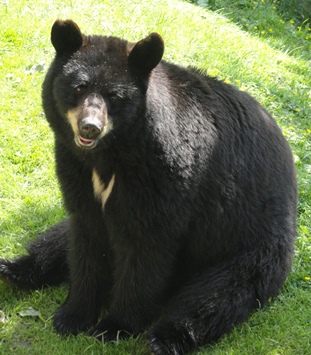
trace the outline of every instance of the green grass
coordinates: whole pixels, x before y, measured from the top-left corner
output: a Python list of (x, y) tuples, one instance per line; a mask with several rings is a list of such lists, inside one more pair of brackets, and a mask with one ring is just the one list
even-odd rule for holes
[[(23, 252), (25, 244), (37, 234), (64, 217), (61, 195), (54, 175), (53, 138), (42, 112), (40, 95), (42, 80), (54, 52), (49, 42), (50, 28), (56, 18), (73, 18), (86, 33), (112, 34), (135, 41), (156, 30), (164, 37), (166, 44), (165, 59), (181, 64), (198, 66), (210, 74), (232, 83), (256, 97), (274, 116), (291, 144), (296, 163), (299, 182), (298, 239), (293, 269), (279, 297), (266, 308), (254, 314), (249, 321), (239, 326), (230, 334), (198, 353), (218, 355), (232, 354), (307, 355), (311, 348), (311, 226), (310, 222), (311, 208), (311, 73), (310, 69), (311, 29), (307, 23), (302, 24), (283, 16), (272, 1), (228, 1), (224, 0), (210, 1), (213, 9), (203, 8), (185, 1), (148, 0), (144, 2), (124, 0), (45, 1), (11, 0), (7, 5), (0, 3), (1, 29), (0, 34), (0, 80), (1, 84), (0, 109), (0, 256), (13, 257)], [(46, 289), (32, 293), (23, 293), (0, 282), (0, 309), (5, 315), (4, 321), (0, 321), (0, 354), (148, 354), (144, 337), (133, 340), (104, 345), (87, 336), (62, 338), (53, 331), (52, 324), (53, 311), (65, 300), (66, 287)], [(40, 312), (41, 316), (24, 316), (23, 312), (31, 307)]]

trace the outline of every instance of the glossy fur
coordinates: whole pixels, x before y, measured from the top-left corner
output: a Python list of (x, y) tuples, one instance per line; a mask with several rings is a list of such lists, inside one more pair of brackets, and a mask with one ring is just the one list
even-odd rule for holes
[[(217, 339), (277, 295), (291, 267), (295, 234), (297, 192), (294, 166), (290, 149), (275, 121), (253, 98), (233, 87), (190, 68), (186, 69), (161, 60), (164, 48), (162, 38), (155, 33), (135, 44), (114, 37), (84, 36), (76, 24), (69, 20), (56, 22), (52, 29), (52, 42), (57, 52), (43, 84), (43, 105), (47, 119), (55, 135), (56, 171), (70, 218), (39, 237), (31, 244), (28, 255), (12, 260), (0, 260), (1, 278), (27, 289), (59, 284), (69, 279), (69, 291), (66, 301), (55, 314), (54, 323), (56, 330), (63, 334), (87, 331), (107, 341), (138, 334), (148, 329), (149, 348), (155, 354), (183, 354)], [(108, 312), (99, 320), (102, 309)]]

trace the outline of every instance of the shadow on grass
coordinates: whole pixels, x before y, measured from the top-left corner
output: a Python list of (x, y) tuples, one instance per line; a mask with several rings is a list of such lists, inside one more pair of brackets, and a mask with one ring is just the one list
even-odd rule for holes
[[(311, 46), (311, 29), (307, 23), (301, 26), (297, 26), (294, 21), (287, 21), (283, 18), (279, 8), (270, 1), (230, 0), (183, 0), (198, 6), (214, 11), (227, 18), (231, 22), (237, 25), (243, 31), (248, 33), (252, 36), (258, 38), (272, 48), (281, 52), (294, 59), (294, 61), (283, 62), (282, 65), (288, 75), (283, 78), (276, 72), (269, 75), (274, 75), (273, 80), (264, 80), (255, 73), (250, 71), (246, 68), (248, 84), (256, 86), (257, 99), (261, 102), (260, 91), (264, 97), (274, 97), (273, 104), (280, 107), (273, 115), (284, 117), (286, 126), (295, 126), (296, 132), (301, 135), (305, 134), (306, 129), (309, 125), (309, 92), (306, 88), (311, 80), (309, 66)], [(236, 57), (237, 65), (243, 73), (243, 62), (238, 53), (232, 53), (230, 60), (232, 64)], [(269, 103), (262, 102), (269, 109)], [(287, 79), (296, 77), (295, 81)], [(232, 79), (240, 79), (239, 76)], [(295, 146), (297, 142), (291, 142)]]
[[(264, 39), (271, 46), (276, 49), (287, 53), (293, 56), (310, 60), (311, 42), (311, 28), (310, 22), (297, 14), (295, 18), (295, 12), (286, 11), (284, 7), (271, 1), (231, 0), (184, 0), (191, 3), (216, 12), (226, 17), (232, 22), (236, 24), (246, 32)], [(311, 3), (307, 0), (305, 5), (307, 14), (309, 10), (311, 16)]]

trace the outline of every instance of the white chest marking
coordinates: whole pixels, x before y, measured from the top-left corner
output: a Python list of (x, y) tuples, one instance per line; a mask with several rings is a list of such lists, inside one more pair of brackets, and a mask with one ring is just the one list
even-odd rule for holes
[(115, 179), (115, 175), (113, 174), (107, 186), (106, 187), (104, 183), (101, 179), (96, 170), (97, 169), (93, 169), (92, 176), (92, 180), (93, 184), (94, 194), (97, 199), (101, 201), (103, 209), (110, 195), (114, 185)]

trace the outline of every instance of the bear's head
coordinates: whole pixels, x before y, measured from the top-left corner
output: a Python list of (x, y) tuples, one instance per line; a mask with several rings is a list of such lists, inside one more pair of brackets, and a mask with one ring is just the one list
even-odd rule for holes
[[(68, 133), (68, 126), (71, 131), (70, 139), (75, 141), (77, 147), (89, 150), (95, 148), (111, 130), (125, 129), (139, 114), (144, 108), (144, 98), (153, 69), (158, 65), (162, 58), (164, 50), (164, 44), (160, 34), (152, 33), (147, 37), (134, 44), (116, 37), (96, 36), (87, 36), (82, 34), (77, 24), (70, 20), (63, 21), (57, 20), (52, 27), (51, 36), (51, 41), (56, 51), (56, 56), (43, 86), (43, 103), (48, 121), (54, 130)], [(56, 122), (55, 113), (51, 113), (51, 106), (56, 106), (58, 113), (57, 117), (66, 121), (67, 129), (62, 122)]]

